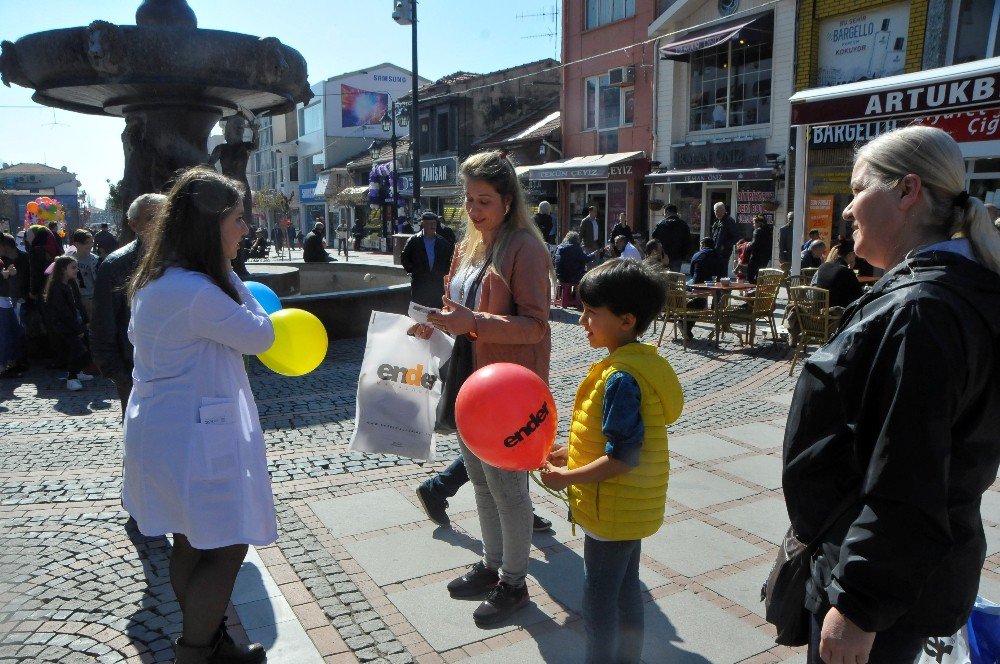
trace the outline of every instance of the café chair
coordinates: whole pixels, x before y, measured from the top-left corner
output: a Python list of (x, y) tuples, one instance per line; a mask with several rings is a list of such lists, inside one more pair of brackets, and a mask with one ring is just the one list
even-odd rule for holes
[[(686, 275), (679, 272), (665, 271), (661, 273), (665, 285), (672, 283), (686, 283)], [(657, 330), (657, 325), (661, 320), (666, 326), (666, 307), (653, 320), (652, 334), (655, 335)]]
[(678, 324), (682, 326), (682, 335), (683, 350), (687, 351), (687, 322), (706, 322), (714, 325), (715, 313), (709, 308), (693, 308), (689, 306), (689, 295), (686, 284), (681, 273), (667, 273), (668, 275), (679, 274), (681, 279), (667, 279), (666, 301), (663, 316), (664, 323), (656, 346), (661, 346), (668, 322), (673, 324), (673, 336), (676, 340)]
[[(778, 340), (775, 312), (778, 291), (784, 278), (781, 270), (761, 270), (758, 274), (754, 292), (750, 295), (731, 294), (729, 298), (728, 304), (722, 312), (722, 330), (728, 330), (733, 325), (744, 325), (746, 329), (747, 346), (753, 347), (758, 321), (768, 321), (774, 342)], [(742, 344), (742, 336), (738, 335)]]
[(840, 314), (831, 314), (829, 304), (829, 291), (823, 288), (808, 286), (791, 287), (789, 308), (793, 311), (798, 323), (799, 330), (795, 353), (790, 367), (789, 376), (793, 373), (796, 362), (805, 353), (807, 346), (811, 343), (821, 346), (827, 342), (835, 330), (840, 318)]

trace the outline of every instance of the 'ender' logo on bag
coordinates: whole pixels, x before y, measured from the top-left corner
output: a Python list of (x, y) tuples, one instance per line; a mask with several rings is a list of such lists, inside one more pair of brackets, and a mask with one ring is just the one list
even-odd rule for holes
[(530, 435), (539, 428), (542, 423), (546, 420), (549, 414), (547, 402), (543, 402), (542, 407), (536, 413), (532, 413), (526, 425), (522, 427), (514, 434), (504, 439), (504, 445), (509, 448), (513, 447), (524, 440), (525, 437)]
[(381, 380), (398, 382), (404, 384), (423, 387), (431, 391), (439, 376), (423, 372), (424, 366), (420, 364), (413, 368), (400, 367), (387, 364), (383, 364), (378, 367), (377, 372), (378, 376)]

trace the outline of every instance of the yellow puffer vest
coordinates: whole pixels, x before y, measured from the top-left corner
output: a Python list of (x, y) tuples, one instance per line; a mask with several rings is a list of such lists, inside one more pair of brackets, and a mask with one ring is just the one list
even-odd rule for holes
[(606, 381), (616, 371), (625, 371), (635, 378), (641, 391), (640, 407), (645, 433), (638, 466), (619, 476), (597, 483), (573, 485), (568, 488), (569, 503), (574, 521), (593, 534), (609, 540), (627, 540), (640, 539), (654, 534), (663, 523), (669, 472), (669, 459), (666, 426), (679, 418), (683, 405), (683, 394), (678, 380), (670, 365), (650, 343), (630, 343), (618, 349), (604, 360), (593, 365), (577, 392), (569, 437), (568, 469), (585, 466), (605, 455), (606, 437), (602, 434), (603, 405)]

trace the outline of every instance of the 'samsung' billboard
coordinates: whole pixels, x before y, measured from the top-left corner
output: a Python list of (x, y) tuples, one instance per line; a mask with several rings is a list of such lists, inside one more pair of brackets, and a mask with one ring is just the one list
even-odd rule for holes
[(342, 127), (357, 127), (380, 124), (388, 108), (388, 94), (368, 91), (341, 83), (341, 105)]
[(836, 85), (900, 74), (904, 72), (909, 12), (909, 4), (900, 4), (852, 13), (825, 20), (820, 24), (817, 87)]

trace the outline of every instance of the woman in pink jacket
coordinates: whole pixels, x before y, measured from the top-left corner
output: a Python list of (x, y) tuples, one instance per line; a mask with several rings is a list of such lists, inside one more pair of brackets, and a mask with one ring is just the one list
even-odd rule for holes
[[(429, 323), (447, 333), (472, 339), (475, 369), (497, 362), (515, 363), (529, 368), (547, 382), (551, 351), (551, 340), (549, 323), (551, 258), (540, 233), (530, 216), (512, 163), (500, 152), (494, 151), (471, 155), (459, 168), (465, 189), (466, 229), (455, 253), (445, 285), (444, 308), (428, 315)], [(485, 464), (458, 439), (474, 489), (482, 533), (484, 556), (463, 575), (447, 585), (452, 597), (486, 596), (474, 612), (474, 621), (481, 626), (497, 623), (529, 603), (526, 581), (532, 528), (532, 509), (526, 472), (502, 470)], [(416, 335), (428, 338), (432, 330), (426, 326), (416, 326)]]

